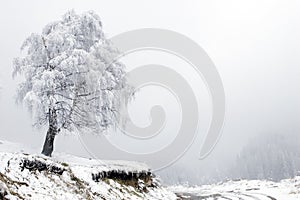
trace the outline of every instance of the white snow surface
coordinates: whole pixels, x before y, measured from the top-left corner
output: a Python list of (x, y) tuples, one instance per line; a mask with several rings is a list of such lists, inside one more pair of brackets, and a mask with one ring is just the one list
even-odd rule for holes
[[(9, 191), (5, 198), (10, 199), (74, 199), (111, 199), (115, 200), (122, 199), (176, 199), (176, 194), (182, 199), (221, 200), (295, 200), (300, 199), (300, 177), (296, 177), (292, 179), (287, 179), (277, 182), (262, 180), (232, 180), (210, 185), (194, 186), (177, 185), (173, 186), (165, 187), (158, 185), (158, 187), (148, 187), (146, 192), (142, 192), (131, 186), (120, 183), (111, 179), (104, 181), (95, 182), (92, 178), (91, 174), (96, 172), (115, 170), (128, 173), (133, 172), (142, 172), (149, 171), (148, 166), (142, 163), (127, 161), (105, 161), (87, 158), (78, 157), (62, 153), (54, 153), (52, 158), (46, 157), (37, 153), (39, 150), (26, 147), (25, 145), (18, 144), (5, 141), (0, 141), (0, 200), (2, 192)], [(55, 166), (66, 169), (62, 175), (38, 170), (33, 172), (25, 169), (21, 172), (20, 161), (25, 158), (28, 160), (38, 160), (43, 162), (50, 166)]]
[(31, 154), (35, 156), (42, 157), (46, 158), (47, 160), (51, 160), (55, 162), (67, 163), (71, 165), (78, 166), (84, 166), (92, 168), (96, 168), (97, 170), (106, 171), (110, 170), (129, 171), (150, 171), (149, 167), (145, 164), (140, 162), (129, 161), (117, 160), (101, 160), (89, 158), (80, 157), (64, 153), (60, 153), (54, 152), (52, 157), (45, 157), (37, 152), (41, 151), (38, 149), (34, 149), (22, 144), (9, 142), (10, 141), (4, 141), (0, 140), (0, 152), (13, 153), (20, 153)]
[(190, 199), (213, 200), (300, 200), (300, 177), (294, 177), (296, 178), (283, 180), (279, 182), (268, 181), (264, 180), (244, 180), (230, 181), (222, 182), (217, 184), (197, 186), (191, 187), (181, 185), (177, 185), (168, 187), (168, 189), (180, 196), (184, 199)]
[[(92, 173), (97, 173), (105, 171), (115, 170), (128, 173), (133, 172), (149, 172), (148, 166), (142, 163), (125, 161), (101, 161), (93, 159), (78, 157), (61, 153), (57, 153), (51, 158), (38, 154), (27, 154), (27, 152), (32, 153), (36, 151), (21, 145), (3, 141), (0, 141), (0, 199), (2, 199), (1, 194), (5, 194), (5, 198), (13, 200), (16, 199), (70, 199), (74, 200), (79, 199), (110, 199), (114, 200), (121, 199), (176, 199), (176, 195), (160, 185), (159, 182), (157, 187), (150, 187), (146, 186), (147, 191), (143, 191), (137, 188), (113, 179), (100, 180), (99, 182), (95, 182), (92, 178)], [(20, 164), (24, 159), (32, 161), (39, 161), (51, 167), (55, 166), (65, 171), (61, 174), (54, 173), (49, 170), (30, 170), (26, 168), (22, 169)], [(143, 186), (146, 184), (141, 180), (139, 180), (139, 185)], [(155, 177), (153, 181), (157, 181)]]

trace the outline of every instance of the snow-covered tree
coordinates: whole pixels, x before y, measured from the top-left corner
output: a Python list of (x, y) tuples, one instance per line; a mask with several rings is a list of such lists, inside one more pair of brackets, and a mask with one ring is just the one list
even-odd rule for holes
[(236, 160), (233, 167), (229, 172), (232, 178), (260, 179), (269, 179), (277, 181), (287, 178), (291, 178), (297, 175), (300, 170), (300, 151), (298, 142), (300, 137), (296, 134), (284, 134), (280, 135), (276, 134), (269, 134), (267, 135), (258, 137), (253, 139), (250, 143), (245, 146)]
[(131, 94), (131, 87), (127, 84), (125, 76), (124, 65), (118, 62), (112, 62), (118, 52), (104, 35), (101, 22), (99, 16), (92, 11), (81, 14), (77, 14), (73, 11), (69, 11), (63, 16), (61, 20), (50, 23), (45, 26), (41, 34), (31, 34), (24, 42), (21, 48), (25, 54), (15, 59), (13, 63), (14, 67), (13, 76), (20, 74), (24, 76), (24, 80), (19, 86), (17, 92), (17, 101), (25, 104), (32, 114), (35, 126), (40, 127), (47, 125), (48, 129), (42, 152), (45, 155), (50, 156), (53, 151), (53, 144), (55, 136), (62, 131), (67, 131), (71, 132), (76, 129), (100, 133), (112, 126), (115, 126), (120, 117), (119, 111), (121, 104), (129, 99)]

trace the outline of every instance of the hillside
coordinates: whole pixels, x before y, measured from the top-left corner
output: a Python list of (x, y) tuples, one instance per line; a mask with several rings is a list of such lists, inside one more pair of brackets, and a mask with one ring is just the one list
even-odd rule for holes
[[(158, 180), (146, 165), (137, 162), (119, 161), (102, 161), (77, 157), (69, 155), (55, 155), (52, 159), (41, 155), (28, 154), (19, 152), (18, 153), (0, 152), (0, 199), (87, 199), (176, 199), (175, 194), (167, 190), (161, 186)], [(15, 149), (13, 143), (1, 142), (1, 150), (5, 149), (8, 151)]]

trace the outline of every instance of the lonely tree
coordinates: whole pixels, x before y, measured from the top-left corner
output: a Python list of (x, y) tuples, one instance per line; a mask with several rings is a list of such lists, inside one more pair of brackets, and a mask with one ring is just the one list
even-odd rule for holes
[(110, 127), (116, 125), (120, 116), (118, 112), (122, 103), (127, 101), (130, 96), (131, 87), (127, 85), (125, 77), (124, 65), (118, 62), (112, 62), (118, 52), (105, 37), (102, 29), (102, 25), (99, 16), (92, 12), (88, 12), (78, 15), (74, 11), (70, 11), (63, 16), (61, 20), (53, 22), (45, 26), (41, 34), (31, 34), (24, 42), (21, 48), (24, 55), (15, 59), (13, 63), (14, 67), (13, 76), (20, 74), (24, 76), (24, 80), (19, 86), (17, 92), (17, 99), (19, 103), (24, 103), (31, 113), (34, 121), (34, 125), (38, 127), (46, 126), (48, 128), (42, 152), (44, 155), (51, 156), (53, 149), (53, 144), (55, 136), (59, 133), (65, 131), (71, 132), (75, 130), (94, 131), (92, 132), (100, 133)]

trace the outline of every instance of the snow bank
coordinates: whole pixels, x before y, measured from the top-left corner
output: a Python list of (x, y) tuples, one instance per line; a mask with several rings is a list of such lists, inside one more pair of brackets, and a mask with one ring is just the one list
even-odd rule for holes
[(38, 154), (29, 154), (20, 152), (12, 153), (15, 149), (22, 147), (11, 143), (2, 141), (0, 144), (0, 150), (5, 150), (9, 152), (0, 152), (0, 199), (71, 199), (114, 199), (176, 199), (176, 195), (161, 186), (156, 177), (152, 174), (147, 165), (141, 163), (125, 161), (103, 161), (92, 159), (82, 158), (64, 154), (56, 154), (51, 158)]

